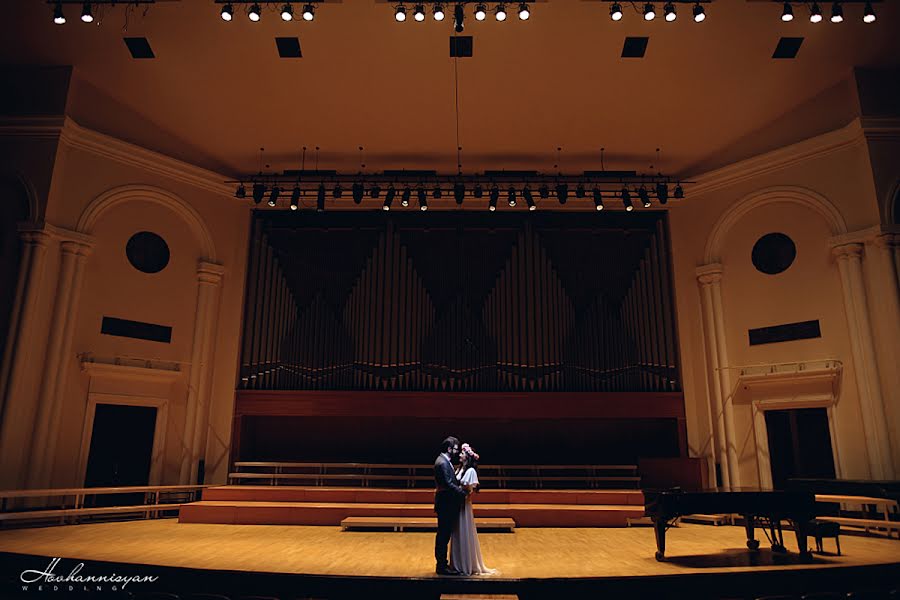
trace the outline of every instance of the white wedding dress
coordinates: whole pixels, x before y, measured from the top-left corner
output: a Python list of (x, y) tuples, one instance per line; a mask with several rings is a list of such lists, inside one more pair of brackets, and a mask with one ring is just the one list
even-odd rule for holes
[[(474, 494), (469, 494), (466, 498), (460, 511), (458, 523), (451, 536), (450, 566), (464, 575), (475, 575), (498, 574), (498, 570), (486, 567), (483, 560), (475, 525), (472, 504), (472, 498)], [(460, 485), (472, 485), (478, 483), (478, 477), (474, 468), (468, 468), (460, 480)]]

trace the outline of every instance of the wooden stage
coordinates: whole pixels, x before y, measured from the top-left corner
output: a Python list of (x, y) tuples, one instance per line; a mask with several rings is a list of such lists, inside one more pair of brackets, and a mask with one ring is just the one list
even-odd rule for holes
[[(834, 581), (867, 581), (900, 575), (900, 541), (873, 537), (841, 536), (842, 555), (815, 555), (811, 563), (799, 560), (795, 542), (787, 536), (788, 556), (771, 554), (763, 537), (759, 553), (746, 550), (744, 527), (683, 524), (669, 531), (667, 562), (656, 562), (653, 528), (521, 528), (512, 533), (483, 533), (479, 536), (486, 565), (500, 570), (499, 576), (460, 579), (435, 576), (433, 569), (433, 532), (345, 532), (334, 526), (233, 525), (180, 523), (175, 518), (8, 530), (0, 531), (0, 548), (7, 566), (28, 559), (35, 569), (40, 556), (115, 564), (120, 570), (129, 564), (147, 573), (177, 566), (182, 573), (229, 572), (313, 576), (320, 584), (342, 578), (368, 582), (369, 589), (380, 580), (428, 585), (429, 590), (472, 587), (506, 593), (530, 589), (579, 583), (585, 594), (610, 581), (620, 586), (654, 582), (681, 580), (683, 589), (714, 576), (728, 574), (731, 584), (748, 591), (744, 580), (762, 584), (767, 578), (804, 573), (806, 591), (810, 585), (835, 585)], [(825, 540), (826, 550), (833, 550), (833, 540)], [(12, 576), (4, 565), (4, 581)], [(22, 555), (10, 562), (10, 554)]]

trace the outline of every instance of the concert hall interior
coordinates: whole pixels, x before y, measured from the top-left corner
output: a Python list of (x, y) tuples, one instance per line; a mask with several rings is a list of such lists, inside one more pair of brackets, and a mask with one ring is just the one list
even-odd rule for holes
[[(624, 3), (613, 0), (442, 1), (356, 0), (5, 0), (0, 53), (0, 598), (94, 597), (183, 600), (262, 598), (699, 598), (896, 598), (900, 592), (900, 103), (900, 8), (895, 0), (819, 2), (714, 0)], [(434, 496), (449, 492), (441, 474), (448, 435), (477, 452), (479, 488), (459, 503), (492, 574), (446, 575), (431, 546), (445, 529)], [(81, 575), (130, 574), (147, 581), (51, 583), (81, 562)]]

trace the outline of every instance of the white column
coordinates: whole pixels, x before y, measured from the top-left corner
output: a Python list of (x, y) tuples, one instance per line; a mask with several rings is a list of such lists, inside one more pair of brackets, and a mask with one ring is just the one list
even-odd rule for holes
[(722, 483), (726, 486), (740, 486), (740, 478), (734, 429), (734, 419), (726, 368), (728, 364), (724, 327), (724, 319), (721, 295), (722, 266), (718, 264), (710, 264), (697, 269), (697, 275), (701, 290), (701, 304), (704, 328), (704, 336), (707, 358), (708, 381), (711, 398), (711, 417), (714, 424), (713, 430), (722, 477)]
[(871, 477), (878, 479), (892, 479), (894, 475), (887, 422), (877, 364), (862, 269), (863, 244), (856, 242), (837, 244), (833, 249), (839, 268), (855, 370)]
[(51, 237), (45, 232), (38, 230), (22, 231), (23, 253), (14, 311), (15, 321), (11, 322), (10, 334), (6, 344), (1, 393), (3, 397), (2, 414), (0, 418), (0, 453), (3, 457), (0, 473), (0, 485), (6, 489), (22, 487), (24, 482), (22, 478), (26, 452), (23, 445), (28, 443), (33, 424), (33, 399), (29, 397), (25, 385), (25, 375), (34, 346), (40, 342), (34, 334), (37, 306), (39, 300), (41, 281), (46, 266), (46, 252)]
[(200, 455), (201, 431), (208, 421), (208, 398), (209, 392), (208, 363), (215, 333), (211, 317), (215, 313), (218, 304), (219, 286), (224, 270), (221, 265), (200, 261), (197, 272), (198, 290), (197, 296), (186, 415), (185, 419), (181, 467), (179, 478), (180, 484), (193, 484), (196, 480)]

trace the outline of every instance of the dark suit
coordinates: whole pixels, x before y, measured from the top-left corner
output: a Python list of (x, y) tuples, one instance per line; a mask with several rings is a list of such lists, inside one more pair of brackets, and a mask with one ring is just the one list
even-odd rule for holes
[(466, 493), (457, 481), (452, 464), (443, 454), (437, 457), (434, 467), (435, 482), (436, 486), (434, 509), (438, 518), (438, 529), (435, 542), (435, 557), (438, 568), (447, 567), (447, 551), (453, 528), (457, 521), (462, 501), (465, 497)]

